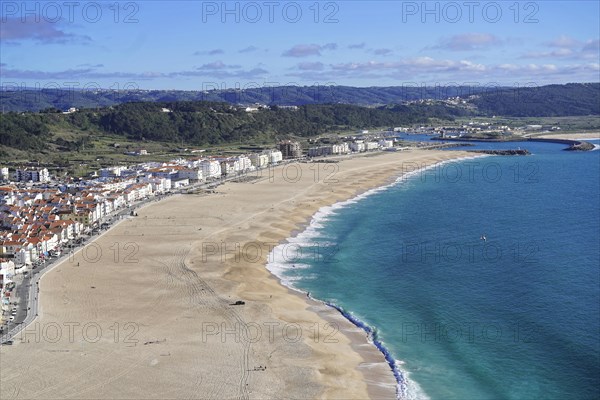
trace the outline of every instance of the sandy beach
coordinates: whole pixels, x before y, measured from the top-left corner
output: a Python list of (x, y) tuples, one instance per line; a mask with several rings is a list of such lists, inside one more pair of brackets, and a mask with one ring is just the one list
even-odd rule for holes
[(416, 150), (345, 159), (336, 164), (293, 164), (262, 172), (261, 178), (241, 183), (225, 183), (212, 194), (177, 195), (138, 210), (138, 216), (127, 219), (45, 275), (40, 282), (40, 316), (8, 346), (0, 347), (0, 399), (136, 399), (321, 398), (336, 399), (395, 398), (396, 382), (383, 356), (367, 339), (365, 334), (332, 309), (284, 287), (265, 267), (271, 249), (305, 226), (320, 207), (348, 199), (364, 191), (387, 183), (406, 172), (444, 160), (473, 155), (465, 152)]
[(557, 139), (572, 140), (576, 140), (595, 139), (600, 138), (600, 132), (585, 132), (583, 133), (565, 133), (547, 134), (536, 136), (536, 138)]

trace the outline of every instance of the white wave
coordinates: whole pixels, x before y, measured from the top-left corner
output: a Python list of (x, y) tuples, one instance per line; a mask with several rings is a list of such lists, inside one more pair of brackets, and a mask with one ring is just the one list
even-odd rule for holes
[(418, 384), (414, 380), (410, 379), (410, 373), (403, 369), (402, 368), (403, 362), (396, 361), (396, 368), (401, 372), (404, 379), (404, 382), (398, 385), (398, 389), (397, 390), (399, 399), (406, 400), (429, 400), (430, 398)]

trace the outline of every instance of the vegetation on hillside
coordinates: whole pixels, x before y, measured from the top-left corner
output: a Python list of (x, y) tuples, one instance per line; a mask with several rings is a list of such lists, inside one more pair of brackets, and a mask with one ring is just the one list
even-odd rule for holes
[(514, 88), (488, 92), (473, 96), (474, 97), (468, 101), (476, 106), (479, 113), (488, 116), (495, 115), (509, 117), (548, 117), (571, 116), (600, 115), (600, 83), (554, 85), (535, 87)]
[[(181, 143), (203, 146), (230, 143), (241, 143), (257, 140), (275, 140), (286, 136), (308, 137), (328, 132), (334, 129), (338, 130), (425, 123), (431, 118), (452, 119), (466, 114), (463, 109), (442, 105), (406, 105), (372, 108), (338, 104), (332, 105), (306, 105), (293, 110), (274, 107), (247, 113), (244, 108), (232, 106), (226, 103), (198, 102), (180, 102), (146, 103), (129, 103), (102, 109), (85, 109), (69, 114), (56, 113), (52, 108), (40, 113), (2, 113), (0, 125), (0, 144), (25, 150), (40, 150), (51, 141), (67, 149), (75, 149), (85, 145), (84, 138), (96, 135), (111, 134), (138, 141), (146, 140)], [(53, 138), (52, 133), (60, 130), (80, 133), (75, 141), (66, 141), (61, 138)]]
[(477, 107), (477, 112), (482, 115), (527, 116), (600, 115), (600, 83), (578, 83), (563, 85), (512, 87), (500, 87), (475, 84), (471, 86), (440, 86), (409, 83), (401, 86), (385, 87), (312, 86), (296, 86), (262, 87), (237, 90), (129, 90), (61, 90), (57, 89), (37, 90), (12, 90), (8, 87), (0, 91), (0, 112), (19, 111), (38, 111), (50, 108), (65, 110), (71, 107), (82, 108), (99, 108), (131, 102), (163, 102), (200, 101), (223, 102), (231, 104), (299, 105), (319, 104), (345, 104), (367, 106), (379, 106), (391, 104), (399, 104), (419, 100), (443, 101), (449, 98), (458, 96), (466, 101), (468, 105)]

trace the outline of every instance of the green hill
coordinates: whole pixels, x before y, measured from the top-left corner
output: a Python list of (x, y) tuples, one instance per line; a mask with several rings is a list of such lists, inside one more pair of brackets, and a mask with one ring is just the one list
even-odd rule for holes
[[(431, 118), (451, 120), (455, 117), (467, 115), (466, 109), (438, 104), (432, 105), (418, 104), (373, 108), (339, 104), (301, 106), (296, 109), (282, 108), (275, 106), (248, 113), (244, 107), (238, 107), (225, 103), (203, 102), (144, 102), (140, 103), (127, 103), (116, 106), (97, 109), (85, 109), (69, 114), (64, 114), (55, 109), (49, 109), (39, 113), (5, 113), (0, 116), (0, 144), (21, 150), (46, 151), (57, 145), (75, 151), (81, 138), (112, 135), (135, 141), (145, 140), (203, 146), (231, 143), (246, 143), (254, 141), (272, 141), (285, 136), (309, 137), (335, 130), (341, 130), (425, 123)], [(69, 142), (59, 132), (71, 132), (73, 137)]]

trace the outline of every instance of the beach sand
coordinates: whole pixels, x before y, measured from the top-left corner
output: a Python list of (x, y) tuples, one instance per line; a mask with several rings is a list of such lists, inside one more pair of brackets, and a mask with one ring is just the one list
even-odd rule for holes
[[(271, 248), (304, 227), (318, 209), (389, 182), (405, 171), (444, 160), (472, 155), (464, 152), (415, 150), (346, 159), (336, 164), (293, 164), (262, 172), (262, 178), (246, 183), (225, 183), (212, 194), (177, 195), (138, 210), (138, 215), (121, 223), (45, 275), (40, 282), (40, 310), (38, 318), (8, 346), (0, 347), (0, 399), (39, 399), (130, 399), (323, 398), (338, 399), (395, 398), (396, 382), (382, 354), (367, 340), (366, 335), (334, 310), (284, 287), (265, 267)], [(241, 299), (244, 305), (230, 305)]]
[(600, 132), (584, 132), (582, 133), (554, 133), (550, 134), (536, 135), (535, 138), (557, 139), (572, 140), (576, 140), (595, 139), (600, 138)]

